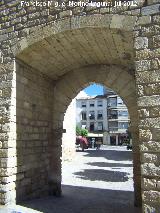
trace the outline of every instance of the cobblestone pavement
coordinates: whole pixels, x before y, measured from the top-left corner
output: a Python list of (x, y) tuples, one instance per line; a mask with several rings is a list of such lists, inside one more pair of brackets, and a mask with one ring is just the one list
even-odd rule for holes
[(33, 200), (24, 202), (23, 204), (26, 208), (19, 206), (11, 206), (7, 209), (0, 209), (0, 213), (34, 213), (38, 212), (49, 213), (129, 213), (139, 213), (141, 212), (139, 208), (135, 208), (133, 204), (133, 200), (132, 157), (132, 151), (127, 151), (125, 147), (107, 147), (103, 146), (100, 150), (90, 149), (83, 152), (77, 152), (75, 158), (73, 162), (63, 162), (63, 169), (62, 178), (63, 187), (62, 185), (63, 194), (61, 198), (49, 197), (42, 199)]

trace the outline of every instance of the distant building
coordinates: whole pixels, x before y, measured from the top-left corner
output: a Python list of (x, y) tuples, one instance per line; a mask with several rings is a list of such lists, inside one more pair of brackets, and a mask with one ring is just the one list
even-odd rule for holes
[(82, 128), (84, 128), (88, 130), (89, 132), (89, 136), (92, 137), (99, 137), (103, 138), (103, 132), (108, 130), (107, 115), (107, 100), (105, 96), (101, 95), (97, 96), (93, 96), (77, 97), (76, 104), (76, 125)]
[(129, 119), (128, 111), (126, 106), (123, 102), (122, 100), (115, 92), (108, 88), (104, 88), (104, 95), (92, 96), (88, 96), (84, 93), (81, 93), (81, 95), (76, 97), (76, 125), (79, 127), (87, 129), (89, 132), (89, 136), (92, 137), (99, 137), (103, 138), (103, 142), (104, 144), (113, 145), (119, 145), (123, 143), (127, 137), (127, 131), (128, 127)]
[(126, 140), (128, 136), (127, 131), (130, 119), (129, 118), (128, 110), (122, 99), (113, 91), (108, 88), (104, 88), (104, 94), (106, 95), (107, 99), (107, 116), (108, 128), (108, 132), (105, 133), (104, 137), (106, 137), (107, 144), (114, 145), (121, 145)]

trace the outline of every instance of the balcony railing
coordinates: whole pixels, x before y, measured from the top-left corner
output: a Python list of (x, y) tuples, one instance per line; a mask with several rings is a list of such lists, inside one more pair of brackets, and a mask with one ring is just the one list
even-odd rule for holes
[(109, 127), (109, 131), (118, 131), (118, 127)]
[(108, 119), (118, 119), (118, 115), (108, 115)]

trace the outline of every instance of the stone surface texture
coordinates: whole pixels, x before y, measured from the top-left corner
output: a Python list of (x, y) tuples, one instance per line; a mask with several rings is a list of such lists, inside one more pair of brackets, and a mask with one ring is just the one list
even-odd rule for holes
[[(63, 5), (32, 5), (30, 0), (25, 5), (19, 0), (0, 0), (0, 108), (0, 122), (1, 126), (0, 135), (0, 203), (4, 204), (16, 202), (20, 200), (40, 196), (45, 194), (61, 195), (61, 150), (64, 114), (71, 101), (81, 89), (93, 82), (101, 83), (112, 88), (121, 96), (128, 107), (131, 118), (131, 129), (133, 140), (133, 157), (135, 192), (135, 204), (140, 205), (142, 196), (143, 213), (159, 213), (160, 205), (159, 195), (160, 191), (159, 185), (160, 175), (160, 112), (160, 89), (159, 84), (160, 78), (159, 74), (160, 66), (160, 7), (159, 0), (136, 0), (137, 4), (116, 6), (104, 7), (83, 6), (85, 7), (68, 5), (68, 1)], [(38, 1), (42, 3), (48, 1)]]

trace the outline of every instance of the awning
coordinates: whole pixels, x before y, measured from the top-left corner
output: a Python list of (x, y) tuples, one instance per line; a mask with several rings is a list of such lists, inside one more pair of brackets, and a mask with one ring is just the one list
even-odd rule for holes
[(89, 132), (87, 137), (103, 137), (103, 134), (90, 133)]

